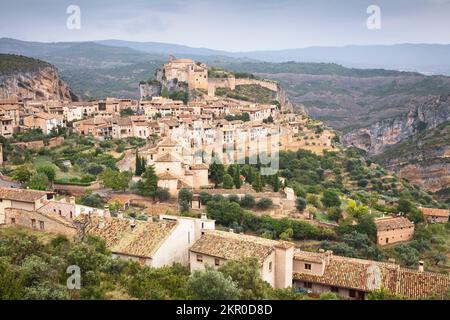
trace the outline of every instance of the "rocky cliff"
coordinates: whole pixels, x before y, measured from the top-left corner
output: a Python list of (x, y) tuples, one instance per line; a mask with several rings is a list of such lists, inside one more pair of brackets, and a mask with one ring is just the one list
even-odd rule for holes
[[(433, 192), (440, 192), (450, 186), (450, 98), (444, 95), (431, 97), (424, 103), (412, 106), (407, 114), (391, 119), (378, 122), (366, 128), (355, 130), (345, 135), (342, 141), (347, 145), (354, 146), (367, 152), (368, 156), (407, 179), (416, 184), (420, 185)], [(448, 199), (450, 197), (442, 197)]]
[(344, 144), (356, 147), (367, 152), (368, 155), (376, 155), (380, 154), (388, 148), (396, 144), (425, 130), (430, 130), (435, 128), (441, 124), (450, 120), (450, 99), (445, 95), (439, 96), (430, 96), (426, 102), (419, 104), (410, 104), (408, 113), (393, 118), (380, 121), (373, 124), (365, 128), (358, 129), (350, 132), (344, 135), (343, 140)]
[(54, 66), (39, 60), (20, 56), (8, 55), (2, 55), (2, 68), (0, 68), (0, 99), (21, 99), (28, 98), (40, 100), (55, 100), (78, 101), (78, 98), (60, 78), (58, 71)]

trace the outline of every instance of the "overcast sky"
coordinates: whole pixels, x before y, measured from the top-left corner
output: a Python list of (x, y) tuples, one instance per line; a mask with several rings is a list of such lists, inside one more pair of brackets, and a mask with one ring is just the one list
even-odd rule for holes
[[(450, 0), (247, 0), (59, 0), (0, 0), (0, 37), (10, 37), (19, 39), (50, 42), (57, 41), (82, 41), (112, 39), (118, 39), (134, 41), (152, 41), (182, 44), (199, 47), (237, 51), (296, 48), (319, 45), (324, 46), (338, 46), (352, 44), (435, 43), (450, 43)], [(370, 30), (366, 27), (367, 7), (374, 4), (381, 8), (381, 30)], [(66, 12), (67, 7), (73, 4), (81, 7), (81, 30), (67, 30), (66, 21), (69, 16)]]

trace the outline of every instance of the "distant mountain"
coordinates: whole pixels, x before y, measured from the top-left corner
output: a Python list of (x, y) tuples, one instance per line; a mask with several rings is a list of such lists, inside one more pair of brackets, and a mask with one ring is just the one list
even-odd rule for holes
[(211, 49), (205, 48), (196, 48), (183, 45), (172, 44), (155, 42), (138, 42), (118, 40), (104, 40), (100, 41), (96, 41), (96, 43), (116, 47), (125, 47), (145, 52), (158, 53), (168, 55), (177, 55), (181, 54), (186, 55), (215, 56), (230, 56), (230, 52)]
[(96, 98), (102, 98), (110, 96), (138, 98), (139, 94), (139, 81), (151, 78), (157, 67), (167, 60), (167, 55), (147, 53), (124, 47), (113, 47), (91, 42), (51, 43), (29, 42), (6, 38), (0, 38), (0, 53), (20, 54), (44, 60), (54, 65), (59, 69), (61, 76), (79, 96), (85, 99)]
[(145, 52), (159, 53), (164, 54), (226, 57), (273, 62), (285, 62), (289, 61), (302, 62), (312, 62), (335, 63), (354, 68), (379, 68), (419, 72), (427, 74), (450, 74), (450, 44), (408, 44), (386, 45), (352, 45), (340, 47), (314, 47), (294, 49), (265, 51), (233, 52), (203, 48), (196, 48), (187, 46), (154, 42), (136, 42), (116, 40), (103, 40), (96, 43), (118, 47), (126, 47)]

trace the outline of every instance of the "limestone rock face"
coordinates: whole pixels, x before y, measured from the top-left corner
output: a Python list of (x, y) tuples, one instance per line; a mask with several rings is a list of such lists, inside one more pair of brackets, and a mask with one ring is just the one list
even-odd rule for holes
[[(405, 115), (375, 123), (369, 127), (350, 132), (343, 137), (343, 141), (346, 145), (356, 147), (367, 152), (368, 156), (379, 162), (386, 168), (394, 171), (411, 182), (419, 185), (430, 191), (438, 193), (450, 186), (450, 99), (446, 96), (432, 96), (427, 102), (411, 107), (410, 111)], [(442, 200), (449, 200), (445, 196)]]
[(5, 75), (0, 77), (0, 99), (23, 99), (27, 98), (39, 100), (55, 100), (76, 101), (80, 100), (60, 78), (57, 69), (51, 66), (48, 66), (37, 70), (26, 72), (22, 72)]
[(433, 129), (445, 122), (450, 121), (450, 99), (446, 96), (437, 97), (433, 96), (429, 100), (422, 104), (416, 105), (412, 105), (409, 112), (405, 115), (377, 122), (368, 127), (352, 131), (344, 135), (343, 139), (343, 143), (349, 146), (353, 146), (365, 151), (370, 155), (377, 155), (383, 152), (389, 147), (417, 134), (424, 130), (428, 130)]

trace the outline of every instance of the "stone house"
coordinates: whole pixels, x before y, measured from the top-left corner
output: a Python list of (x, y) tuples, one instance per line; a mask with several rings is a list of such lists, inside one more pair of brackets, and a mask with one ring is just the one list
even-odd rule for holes
[(77, 236), (77, 229), (73, 224), (62, 217), (52, 212), (46, 212), (30, 211), (22, 209), (10, 208), (5, 208), (5, 217), (6, 225), (13, 226), (18, 226), (40, 231), (64, 235), (71, 238)]
[(325, 292), (333, 292), (345, 299), (362, 300), (366, 298), (369, 293), (377, 289), (384, 288), (391, 294), (400, 296), (409, 299), (424, 299), (434, 294), (442, 295), (450, 290), (450, 275), (433, 273), (424, 271), (422, 262), (417, 270), (406, 269), (393, 262), (382, 262), (335, 256), (331, 251), (325, 252), (308, 252), (297, 250), (294, 255), (293, 268), (293, 286), (298, 290), (318, 294)]
[(53, 195), (51, 193), (40, 191), (24, 189), (0, 188), (0, 225), (6, 223), (5, 210), (6, 208), (19, 209), (30, 211), (35, 211), (44, 205), (48, 200), (52, 199)]
[(405, 217), (383, 217), (375, 219), (375, 223), (377, 230), (377, 243), (382, 246), (394, 243), (409, 241), (411, 240), (414, 234), (414, 224)]
[(63, 116), (59, 115), (52, 115), (45, 112), (41, 112), (36, 114), (28, 116), (23, 118), (24, 126), (30, 128), (40, 128), (44, 134), (50, 134), (54, 129), (63, 128), (66, 126), (66, 123)]
[(257, 258), (260, 265), (260, 274), (261, 278), (275, 288), (287, 288), (292, 286), (292, 274), (294, 247), (292, 243), (271, 240), (253, 236), (220, 231), (205, 231), (199, 240), (190, 248), (190, 265), (191, 271), (200, 270), (204, 270), (207, 265), (213, 267), (218, 268), (227, 261), (248, 257), (253, 257)]
[(156, 268), (166, 266), (170, 266), (174, 263), (178, 263), (187, 266), (189, 262), (189, 249), (196, 240), (202, 233), (204, 228), (214, 228), (214, 223), (210, 220), (191, 219), (182, 217), (168, 216), (161, 216), (160, 220), (155, 222), (149, 221), (142, 221), (113, 218), (104, 218), (93, 215), (87, 228), (87, 233), (93, 235), (103, 238), (106, 242), (108, 247), (115, 257), (136, 261), (143, 265)]
[(420, 207), (422, 208), (419, 208), (428, 222), (433, 223), (445, 223), (449, 221), (449, 216), (450, 212), (448, 209), (444, 209), (428, 208)]

